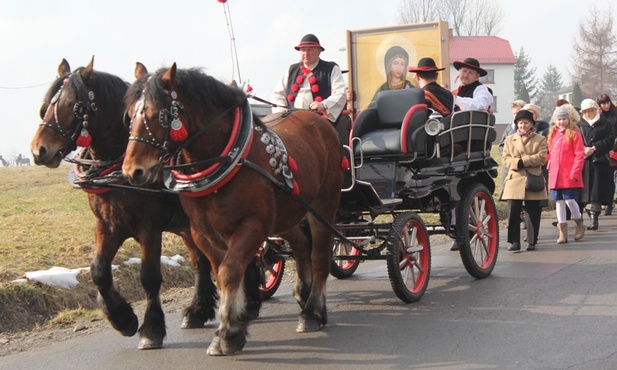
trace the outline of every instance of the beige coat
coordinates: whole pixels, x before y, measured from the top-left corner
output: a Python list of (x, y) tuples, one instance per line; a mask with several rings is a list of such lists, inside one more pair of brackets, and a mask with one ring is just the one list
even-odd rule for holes
[[(546, 188), (542, 191), (535, 192), (525, 189), (526, 175), (527, 171), (536, 175), (542, 175), (542, 166), (546, 163), (547, 150), (546, 137), (534, 133), (528, 138), (515, 133), (507, 137), (503, 148), (502, 157), (503, 165), (509, 169), (504, 181), (504, 190), (501, 199), (504, 200), (514, 199), (519, 200), (542, 200), (547, 199), (547, 192)], [(524, 164), (524, 168), (518, 169), (518, 163), (521, 158)]]

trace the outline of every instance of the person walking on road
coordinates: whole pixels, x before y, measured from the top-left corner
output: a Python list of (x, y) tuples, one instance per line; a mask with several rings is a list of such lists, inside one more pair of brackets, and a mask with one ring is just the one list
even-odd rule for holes
[(551, 128), (548, 137), (548, 147), (547, 166), (549, 174), (549, 186), (551, 199), (555, 201), (559, 235), (556, 244), (568, 243), (568, 233), (566, 215), (566, 207), (569, 209), (576, 225), (574, 240), (579, 240), (584, 237), (585, 227), (578, 203), (580, 189), (584, 187), (582, 174), (585, 158), (583, 139), (579, 129), (570, 119), (569, 111), (563, 106), (556, 109), (554, 113), (555, 123)]
[(581, 111), (584, 119), (579, 122), (579, 126), (584, 139), (585, 161), (585, 165), (583, 171), (583, 179), (585, 186), (581, 192), (580, 201), (585, 204), (589, 205), (588, 213), (591, 219), (591, 224), (586, 228), (589, 230), (597, 230), (599, 227), (598, 217), (601, 211), (602, 204), (610, 204), (613, 199), (614, 190), (613, 171), (610, 166), (608, 154), (613, 147), (615, 139), (615, 135), (610, 121), (599, 114), (599, 106), (593, 99), (584, 99), (581, 104)]
[(504, 189), (501, 199), (508, 201), (508, 234), (507, 241), (512, 244), (507, 250), (516, 251), (521, 250), (520, 241), (520, 214), (524, 202), (529, 219), (527, 223), (527, 250), (531, 251), (536, 249), (541, 217), (541, 201), (547, 199), (546, 187), (540, 191), (526, 190), (526, 183), (527, 173), (538, 176), (542, 175), (542, 166), (546, 163), (547, 149), (546, 138), (533, 131), (535, 123), (533, 113), (527, 110), (519, 110), (514, 120), (518, 128), (516, 133), (507, 137), (504, 146), (502, 156), (502, 162), (509, 170), (504, 182)]

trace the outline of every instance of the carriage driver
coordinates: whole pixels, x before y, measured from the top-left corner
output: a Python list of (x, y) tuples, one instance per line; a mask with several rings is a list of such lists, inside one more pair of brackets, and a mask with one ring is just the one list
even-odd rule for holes
[(320, 53), (325, 50), (321, 45), (317, 37), (312, 34), (306, 34), (294, 48), (300, 52), (300, 62), (291, 65), (276, 85), (271, 96), (271, 102), (279, 106), (273, 108), (273, 113), (285, 111), (289, 108), (303, 109), (311, 109), (324, 115), (329, 121), (333, 123), (341, 138), (346, 143), (351, 124), (349, 117), (341, 114), (347, 103), (346, 88), (342, 75), (342, 71), (336, 63), (320, 59)]

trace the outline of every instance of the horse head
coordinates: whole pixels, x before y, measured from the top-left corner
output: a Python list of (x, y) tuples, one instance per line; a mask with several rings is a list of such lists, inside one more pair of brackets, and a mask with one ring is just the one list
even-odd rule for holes
[(123, 111), (122, 106), (123, 98), (128, 86), (123, 80), (110, 74), (93, 70), (94, 56), (88, 64), (72, 72), (68, 62), (64, 58), (58, 67), (58, 76), (47, 91), (40, 109), (40, 116), (42, 120), (30, 146), (35, 163), (52, 168), (57, 168), (63, 158), (78, 147), (88, 147), (96, 159), (111, 159), (119, 157), (123, 152), (127, 142), (128, 129), (123, 123), (122, 117)]
[(157, 181), (160, 177), (163, 166), (171, 159), (180, 159), (185, 163), (192, 163), (192, 157), (207, 158), (215, 157), (225, 146), (225, 137), (229, 136), (234, 115), (233, 109), (247, 98), (240, 89), (228, 86), (197, 69), (178, 69), (175, 63), (171, 67), (160, 69), (151, 75), (141, 74), (133, 84), (127, 93), (125, 102), (127, 113), (131, 118), (129, 142), (123, 164), (123, 174), (135, 185), (143, 185)]

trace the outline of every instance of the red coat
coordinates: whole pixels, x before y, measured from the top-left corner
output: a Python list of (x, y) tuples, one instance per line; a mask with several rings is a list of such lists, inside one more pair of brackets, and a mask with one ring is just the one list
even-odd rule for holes
[(556, 129), (548, 144), (548, 154), (547, 158), (549, 177), (549, 189), (583, 188), (584, 186), (582, 173), (585, 159), (584, 152), (583, 139), (581, 133), (577, 130), (572, 133), (572, 137), (568, 140), (565, 135), (565, 132), (560, 132)]

